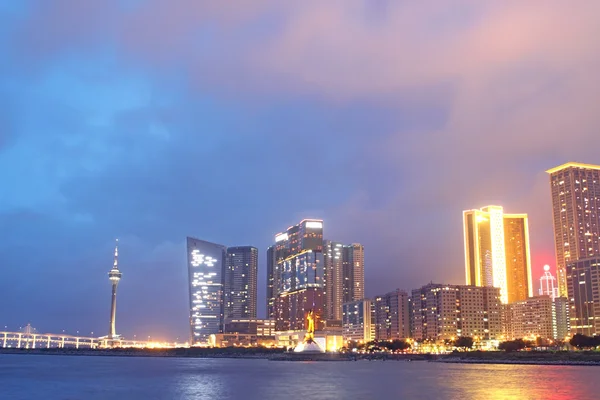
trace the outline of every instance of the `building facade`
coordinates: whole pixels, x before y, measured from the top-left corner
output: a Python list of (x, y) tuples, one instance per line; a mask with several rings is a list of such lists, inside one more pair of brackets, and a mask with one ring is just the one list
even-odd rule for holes
[(370, 341), (375, 340), (375, 322), (374, 324), (375, 314), (374, 305), (372, 301), (368, 299), (364, 299), (356, 301), (350, 302), (343, 304), (343, 317), (342, 321), (343, 331), (343, 336), (345, 341), (357, 341), (365, 343)]
[(553, 316), (554, 320), (555, 336), (556, 339), (565, 339), (569, 337), (571, 329), (570, 326), (570, 317), (569, 302), (566, 297), (557, 297), (553, 299), (554, 308), (553, 309)]
[(343, 244), (338, 242), (333, 242), (328, 240), (324, 242), (324, 295), (325, 301), (324, 318), (328, 321), (342, 321), (342, 312), (344, 281), (343, 269), (344, 265), (344, 257), (345, 253)]
[(226, 256), (224, 280), (224, 319), (256, 318), (257, 306), (257, 282), (258, 260), (258, 248), (250, 246), (227, 247)]
[(540, 284), (539, 295), (545, 295), (549, 296), (553, 299), (559, 297), (558, 288), (557, 284), (556, 279), (550, 272), (550, 266), (546, 265), (544, 267), (544, 274), (540, 278)]
[(224, 323), (224, 328), (223, 333), (234, 333), (255, 335), (258, 337), (275, 337), (275, 321), (270, 319), (257, 319), (253, 318), (251, 319), (226, 319)]
[(557, 266), (557, 276), (559, 295), (563, 297), (568, 297), (567, 280), (567, 264), (586, 258), (600, 256), (599, 236), (600, 232), (600, 166), (570, 162), (549, 170), (553, 213), (553, 220)]
[(589, 336), (600, 334), (600, 257), (594, 257), (567, 263), (566, 268), (566, 280), (569, 303), (569, 313), (571, 334), (581, 334)]
[(463, 212), (466, 278), (467, 285), (484, 286), (491, 286), (500, 288), (501, 300), (505, 304), (526, 299), (533, 295), (529, 244), (528, 219), (527, 214), (505, 214), (501, 206), (489, 206), (478, 210), (468, 210)]
[(339, 242), (324, 241), (324, 283), (325, 305), (325, 318), (331, 322), (342, 320), (342, 304), (345, 302), (357, 301), (364, 298), (364, 248), (361, 244), (355, 243), (349, 245), (345, 245)]
[(324, 326), (324, 321), (320, 316), (324, 307), (324, 300), (322, 288), (318, 287), (308, 287), (308, 288), (281, 293), (277, 300), (276, 307), (277, 311), (276, 328), (277, 331), (282, 331), (301, 330), (306, 329), (306, 316), (311, 309), (315, 315), (315, 330), (322, 330)]
[(538, 337), (545, 339), (556, 339), (555, 326), (554, 322), (555, 320), (553, 308), (554, 308), (552, 297), (547, 296), (538, 296), (510, 304), (505, 308), (508, 314), (505, 319), (508, 322), (505, 328), (505, 336), (507, 340), (522, 339), (528, 339), (532, 340)]
[(268, 246), (267, 252), (266, 263), (267, 276), (266, 289), (266, 310), (267, 318), (274, 320), (275, 316), (276, 288), (277, 286), (275, 273), (276, 273), (277, 262), (275, 254), (276, 245)]
[(221, 245), (193, 238), (187, 237), (187, 255), (189, 290), (189, 307), (190, 311), (191, 345), (205, 344), (211, 335), (222, 332), (224, 308), (223, 297), (223, 283), (226, 248)]
[(499, 340), (502, 336), (503, 331), (502, 322), (502, 306), (499, 288), (484, 286), (485, 287), (472, 286), (432, 284), (432, 283), (412, 291), (411, 302), (412, 336), (416, 341), (431, 340), (437, 342), (445, 340), (452, 340), (460, 336), (473, 337), (476, 341)]
[(354, 243), (350, 245), (344, 246), (343, 261), (343, 302), (348, 302), (360, 300), (365, 297), (364, 286), (364, 246), (358, 243)]
[(317, 321), (322, 321), (324, 316), (324, 287), (323, 276), (324, 272), (323, 245), (323, 220), (305, 219), (298, 224), (290, 227), (284, 232), (275, 235), (275, 246), (273, 252), (273, 289), (272, 293), (277, 330), (302, 329), (294, 327), (303, 326), (306, 311), (312, 310), (315, 314)]
[(394, 291), (380, 296), (376, 296), (373, 300), (374, 314), (375, 336), (376, 340), (385, 340), (404, 339), (410, 337), (410, 321), (409, 298), (408, 294), (404, 291), (398, 289)]

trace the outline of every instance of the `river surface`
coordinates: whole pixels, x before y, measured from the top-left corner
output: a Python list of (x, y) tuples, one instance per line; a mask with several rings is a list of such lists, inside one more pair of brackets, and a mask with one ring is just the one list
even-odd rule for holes
[(0, 399), (88, 400), (215, 399), (267, 400), (272, 399), (294, 400), (347, 399), (481, 399), (600, 399), (600, 367), (582, 366), (477, 365), (436, 363), (420, 361), (294, 362), (242, 359), (206, 359), (36, 355), (0, 355)]

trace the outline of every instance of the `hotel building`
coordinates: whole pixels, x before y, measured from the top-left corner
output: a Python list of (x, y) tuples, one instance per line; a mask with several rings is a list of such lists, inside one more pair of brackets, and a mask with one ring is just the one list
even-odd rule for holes
[(258, 258), (258, 248), (250, 246), (227, 247), (226, 256), (224, 282), (224, 318), (229, 319), (256, 318), (257, 304), (257, 280)]
[(385, 340), (404, 339), (410, 337), (410, 321), (409, 298), (408, 294), (404, 291), (398, 289), (396, 290), (374, 298), (373, 301), (375, 320), (375, 336), (377, 340)]
[(502, 307), (499, 288), (471, 286), (434, 284), (432, 283), (412, 291), (411, 302), (412, 336), (416, 341), (431, 340), (438, 342), (445, 340), (452, 340), (460, 336), (473, 337), (476, 341), (499, 340), (503, 334), (502, 321)]
[(298, 224), (290, 227), (284, 232), (275, 235), (275, 243), (271, 260), (268, 256), (268, 261), (273, 263), (271, 267), (273, 278), (267, 278), (267, 284), (271, 279), (273, 283), (273, 289), (271, 293), (277, 330), (285, 330), (304, 329), (305, 314), (312, 309), (317, 317), (315, 327), (322, 327), (324, 310), (323, 281), (323, 220), (305, 219)]
[(483, 286), (491, 286), (500, 288), (500, 297), (503, 304), (524, 300), (533, 295), (529, 244), (528, 219), (527, 214), (505, 214), (501, 206), (489, 206), (478, 210), (468, 210), (463, 212), (466, 277), (466, 285)]
[(564, 297), (568, 296), (567, 283), (567, 264), (587, 258), (600, 256), (599, 236), (600, 232), (600, 166), (570, 162), (549, 170), (552, 201), (554, 234), (557, 265), (557, 275), (559, 295)]
[(191, 345), (205, 344), (211, 335), (222, 332), (224, 307), (223, 300), (223, 281), (226, 247), (221, 245), (193, 238), (187, 237), (187, 255), (189, 290), (190, 325), (191, 333)]
[(566, 268), (566, 280), (569, 303), (570, 328), (572, 334), (581, 334), (589, 336), (600, 334), (600, 257), (594, 257), (567, 263)]

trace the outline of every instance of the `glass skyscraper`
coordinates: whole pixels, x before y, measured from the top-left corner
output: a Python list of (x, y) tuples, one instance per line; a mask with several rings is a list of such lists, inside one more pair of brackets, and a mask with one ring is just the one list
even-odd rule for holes
[(257, 306), (257, 280), (258, 258), (258, 249), (251, 246), (228, 247), (226, 251), (226, 256), (224, 280), (224, 319), (242, 319), (246, 318), (255, 319)]
[(191, 345), (204, 344), (211, 334), (222, 332), (224, 311), (223, 296), (225, 255), (226, 251), (225, 246), (189, 237), (187, 237), (187, 255), (189, 286), (189, 305), (190, 313)]
[(564, 297), (568, 296), (566, 264), (586, 258), (600, 256), (599, 236), (600, 232), (600, 166), (570, 162), (549, 170), (553, 213), (553, 220), (557, 266), (557, 276), (559, 295)]

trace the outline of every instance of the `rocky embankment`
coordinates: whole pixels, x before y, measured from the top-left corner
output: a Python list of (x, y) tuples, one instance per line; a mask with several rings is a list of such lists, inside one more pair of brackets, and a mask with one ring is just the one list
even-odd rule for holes
[(433, 361), (447, 363), (480, 364), (507, 364), (530, 365), (583, 365), (600, 366), (600, 352), (592, 351), (570, 351), (548, 352), (529, 351), (509, 352), (484, 352), (474, 351), (476, 352), (455, 353), (436, 357)]

